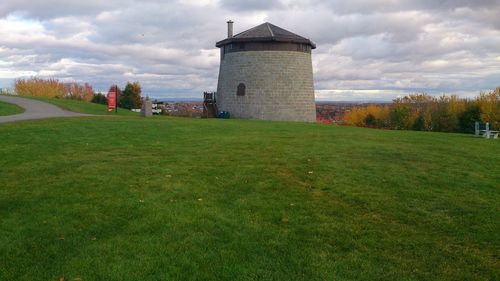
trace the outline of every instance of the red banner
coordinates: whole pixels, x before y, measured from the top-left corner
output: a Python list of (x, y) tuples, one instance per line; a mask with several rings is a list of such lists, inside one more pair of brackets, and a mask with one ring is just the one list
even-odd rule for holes
[(111, 87), (109, 91), (107, 96), (108, 100), (108, 110), (109, 112), (113, 111), (116, 107), (116, 96), (117, 98), (116, 87), (114, 86), (112, 87)]

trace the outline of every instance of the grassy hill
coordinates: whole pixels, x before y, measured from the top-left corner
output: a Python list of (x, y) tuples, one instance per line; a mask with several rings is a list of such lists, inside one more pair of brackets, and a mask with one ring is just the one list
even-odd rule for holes
[(323, 125), (235, 120), (213, 120), (155, 117), (105, 117), (96, 117), (20, 122), (0, 125), (0, 280), (58, 280), (62, 275), (68, 280), (500, 280), (500, 218), (500, 143), (496, 140), (479, 139), (469, 135), (377, 130)]
[(24, 110), (24, 109), (16, 105), (8, 103), (2, 102), (0, 100), (0, 116), (4, 116), (11, 115), (19, 114), (25, 111)]
[(85, 102), (77, 100), (66, 99), (52, 98), (36, 97), (22, 96), (25, 98), (29, 98), (47, 102), (62, 108), (66, 110), (72, 111), (80, 113), (92, 114), (101, 115), (109, 115), (132, 116), (138, 116), (139, 114), (126, 109), (119, 108), (117, 112), (113, 111), (108, 113), (107, 105)]

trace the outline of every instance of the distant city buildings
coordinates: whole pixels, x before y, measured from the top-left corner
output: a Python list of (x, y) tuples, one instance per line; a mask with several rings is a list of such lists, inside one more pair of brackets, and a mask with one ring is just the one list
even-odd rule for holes
[(340, 124), (338, 125), (344, 124), (344, 117), (346, 113), (351, 112), (353, 107), (366, 107), (372, 103), (358, 103), (336, 102), (317, 102), (316, 105), (316, 120), (318, 123), (329, 124)]
[[(202, 102), (166, 102), (155, 100), (153, 100), (152, 105), (152, 110), (153, 114), (158, 115), (160, 114), (173, 116), (186, 117), (201, 118), (203, 110)], [(142, 109), (131, 109), (135, 112), (140, 112)]]

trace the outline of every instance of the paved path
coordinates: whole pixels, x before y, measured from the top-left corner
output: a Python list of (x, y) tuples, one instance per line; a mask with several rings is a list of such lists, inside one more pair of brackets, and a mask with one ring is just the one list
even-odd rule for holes
[(12, 122), (17, 121), (26, 120), (41, 119), (57, 117), (71, 117), (94, 116), (92, 115), (84, 114), (67, 111), (60, 108), (54, 105), (44, 102), (36, 100), (30, 99), (11, 96), (0, 95), (0, 101), (15, 104), (25, 109), (25, 112), (20, 114), (14, 115), (4, 116), (0, 116), (0, 123)]

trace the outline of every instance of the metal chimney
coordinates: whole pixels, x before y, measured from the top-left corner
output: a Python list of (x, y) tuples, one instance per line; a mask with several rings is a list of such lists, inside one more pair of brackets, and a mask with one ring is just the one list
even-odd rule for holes
[(227, 22), (228, 26), (228, 38), (234, 37), (233, 36), (233, 23), (235, 23), (231, 20), (230, 20)]

